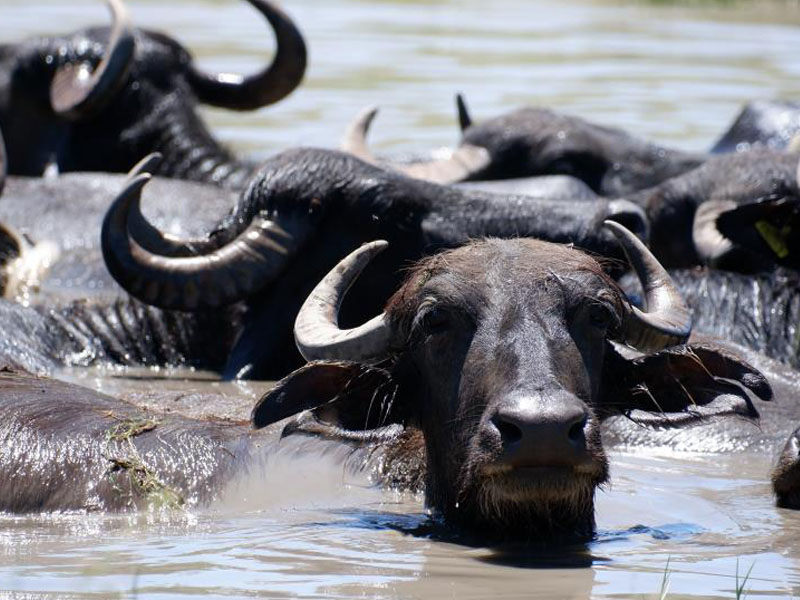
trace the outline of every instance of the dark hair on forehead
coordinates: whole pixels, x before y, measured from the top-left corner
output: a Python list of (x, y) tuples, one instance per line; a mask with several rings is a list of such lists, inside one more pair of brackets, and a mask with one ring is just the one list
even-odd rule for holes
[(613, 291), (615, 304), (623, 302), (623, 294), (614, 281), (604, 270), (600, 262), (588, 254), (569, 245), (551, 243), (529, 238), (504, 239), (489, 238), (470, 242), (458, 248), (442, 252), (422, 259), (410, 267), (404, 284), (387, 302), (386, 309), (391, 319), (397, 323), (415, 312), (418, 293), (431, 278), (445, 273), (466, 283), (483, 280), (482, 276), (495, 265), (503, 264), (502, 268), (507, 270), (509, 264), (513, 265), (511, 272), (523, 273), (527, 277), (544, 277), (553, 274), (579, 274), (597, 277)]

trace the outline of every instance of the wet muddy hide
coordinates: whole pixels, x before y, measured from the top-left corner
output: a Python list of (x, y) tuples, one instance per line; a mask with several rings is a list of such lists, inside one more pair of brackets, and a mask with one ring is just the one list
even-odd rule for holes
[(0, 373), (0, 410), (3, 414), (0, 430), (0, 470), (4, 483), (0, 499), (0, 510), (14, 512), (59, 511), (128, 510), (152, 507), (177, 508), (184, 504), (207, 503), (236, 472), (244, 467), (250, 459), (251, 443), (248, 424), (193, 419), (146, 410), (85, 388), (47, 378), (39, 378), (7, 369)]

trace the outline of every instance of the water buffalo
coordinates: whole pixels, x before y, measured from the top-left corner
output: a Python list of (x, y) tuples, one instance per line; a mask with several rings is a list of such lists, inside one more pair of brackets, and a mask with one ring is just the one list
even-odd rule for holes
[(792, 265), (797, 263), (797, 253), (793, 252), (791, 229), (796, 224), (800, 191), (798, 184), (798, 154), (756, 149), (751, 152), (713, 156), (697, 169), (626, 197), (645, 209), (651, 225), (650, 245), (657, 257), (668, 267), (684, 267), (699, 264), (709, 264), (741, 270), (762, 270), (776, 264)]
[[(110, 365), (194, 365), (221, 370), (240, 325), (237, 308), (189, 313), (160, 310), (130, 299), (107, 272), (101, 255), (99, 233), (109, 201), (126, 181), (126, 176), (103, 173), (71, 173), (49, 178), (9, 177), (0, 204), (0, 293), (0, 321), (4, 334), (0, 340), (0, 363), (44, 375), (64, 366)], [(213, 186), (155, 177), (143, 198), (143, 209), (152, 220), (176, 235), (199, 235), (213, 225), (234, 203), (236, 195)], [(169, 203), (155, 203), (164, 196), (171, 198)], [(216, 341), (208, 345), (206, 335)], [(191, 223), (184, 217), (191, 212)]]
[[(798, 154), (777, 150), (783, 137), (794, 131), (790, 123), (800, 119), (790, 108), (783, 130), (751, 125), (759, 114), (767, 124), (775, 120), (774, 112), (755, 104), (746, 108), (738, 126), (731, 130), (727, 139), (748, 140), (748, 152), (699, 157), (696, 161), (683, 162), (667, 176), (662, 177), (659, 166), (648, 163), (644, 158), (616, 159), (620, 177), (631, 179), (630, 170), (641, 168), (643, 184), (648, 176), (653, 178), (647, 186), (594, 185), (583, 167), (575, 163), (567, 169), (532, 169), (513, 172), (518, 178), (460, 183), (469, 188), (558, 199), (590, 198), (595, 191), (613, 197), (621, 195), (645, 209), (652, 229), (651, 246), (660, 260), (670, 268), (706, 264), (738, 270), (758, 271), (775, 264), (797, 266), (797, 252), (776, 251), (776, 242), (780, 247), (791, 245), (792, 236), (781, 232), (787, 220), (795, 223), (800, 193), (797, 182)], [(478, 126), (466, 126), (464, 141), (450, 159), (425, 163), (415, 163), (399, 168), (410, 175), (432, 180), (459, 181), (472, 178), (470, 164), (487, 160), (493, 163), (502, 153), (493, 149), (508, 141), (511, 155), (519, 161), (532, 154), (538, 160), (548, 155), (551, 141), (540, 142), (541, 135), (560, 140), (554, 131), (581, 131), (580, 135), (568, 133), (563, 136), (563, 145), (587, 146), (586, 154), (600, 142), (588, 142), (582, 128), (592, 131), (597, 127), (571, 117), (553, 117), (547, 126), (526, 127), (524, 121), (542, 113), (537, 109), (526, 109), (483, 123), (491, 143), (467, 143), (467, 134)], [(351, 129), (345, 147), (355, 154), (374, 162), (364, 142), (364, 136), (375, 111), (365, 111)], [(634, 155), (632, 142), (621, 141), (626, 134), (619, 132), (617, 142), (607, 144), (614, 152)], [(577, 177), (519, 177), (527, 173), (569, 173)], [(667, 151), (656, 150), (653, 154), (674, 165), (678, 164)], [(475, 179), (496, 176), (476, 171)], [(429, 174), (446, 172), (451, 174), (443, 179)], [(471, 123), (466, 113), (462, 110), (462, 123)], [(752, 206), (742, 210), (733, 210), (746, 204)], [(507, 165), (510, 161), (504, 158), (498, 164)], [(610, 148), (600, 153), (611, 154)], [(572, 123), (569, 128), (562, 121)], [(604, 168), (601, 173), (612, 173)]]
[(767, 100), (757, 100), (746, 104), (737, 116), (734, 122), (712, 147), (711, 153), (720, 153), (745, 151), (755, 148), (764, 148), (780, 151), (785, 150), (793, 145), (793, 141), (800, 132), (800, 103), (791, 101)]
[[(338, 310), (347, 289), (383, 243), (361, 247), (332, 271), (309, 297), (297, 319), (295, 335), (303, 356), (313, 361), (283, 380), (257, 404), (253, 412), (254, 426), (268, 425), (304, 409), (287, 430), (369, 443), (396, 439), (401, 449), (382, 456), (387, 476), (403, 478), (408, 469), (395, 463), (409, 454), (426, 456), (425, 502), (447, 522), (490, 537), (587, 536), (593, 531), (593, 498), (596, 487), (606, 481), (608, 468), (600, 437), (600, 422), (615, 414), (656, 427), (677, 427), (730, 414), (753, 419), (757, 414), (744, 388), (767, 400), (772, 394), (764, 377), (728, 352), (705, 345), (684, 345), (691, 329), (688, 311), (655, 258), (623, 226), (608, 224), (624, 244), (648, 294), (649, 313), (634, 312), (615, 283), (606, 276), (597, 262), (574, 249), (526, 239), (481, 241), (423, 260), (413, 269), (381, 315), (345, 331), (338, 327)], [(610, 340), (629, 344), (647, 354), (624, 358)]]
[(800, 509), (800, 427), (788, 439), (780, 455), (771, 479), (778, 506), (797, 510)]
[(439, 186), (380, 169), (341, 152), (313, 149), (295, 149), (276, 155), (263, 165), (233, 211), (208, 236), (182, 240), (162, 233), (143, 218), (138, 208), (139, 194), (149, 179), (146, 173), (132, 179), (110, 208), (102, 229), (102, 245), (107, 269), (125, 290), (148, 304), (171, 310), (197, 310), (245, 301), (248, 313), (241, 339), (234, 349), (224, 375), (275, 378), (300, 365), (290, 333), (293, 318), (314, 283), (334, 265), (337, 257), (370, 240), (380, 237), (391, 240), (393, 246), (371, 269), (369, 286), (354, 290), (353, 301), (345, 308), (344, 319), (355, 321), (381, 306), (400, 282), (400, 269), (436, 249), (458, 245), (474, 237), (489, 235), (503, 237), (532, 236), (572, 244), (608, 256), (620, 256), (618, 247), (599, 226), (605, 218), (614, 218), (646, 236), (646, 223), (640, 209), (628, 202), (541, 200)]
[(291, 20), (268, 0), (247, 0), (267, 19), (274, 30), (278, 48), (271, 64), (255, 75), (244, 77), (227, 73), (210, 74), (199, 70), (186, 49), (165, 34), (131, 28), (122, 0), (109, 0), (114, 16), (114, 26), (88, 28), (69, 35), (33, 39), (14, 45), (0, 45), (0, 124), (6, 139), (9, 174), (40, 175), (50, 164), (62, 171), (128, 171), (143, 155), (159, 150), (164, 157), (158, 172), (166, 176), (209, 182), (233, 188), (242, 188), (257, 165), (238, 160), (216, 142), (196, 113), (198, 102), (236, 110), (250, 110), (279, 101), (299, 85), (306, 67), (306, 50), (303, 38)]
[[(478, 124), (473, 123), (462, 96), (457, 95), (457, 104), (462, 134), (461, 142), (449, 158), (391, 165), (412, 176), (442, 183), (479, 180), (503, 180), (502, 188), (514, 187), (521, 193), (540, 195), (554, 184), (530, 180), (521, 182), (514, 179), (546, 175), (568, 175), (579, 179), (600, 195), (619, 197), (653, 186), (695, 168), (708, 158), (707, 154), (689, 153), (646, 142), (619, 129), (601, 126), (576, 117), (541, 108), (523, 108)], [(784, 151), (800, 129), (800, 111), (795, 103), (763, 102), (747, 103), (734, 123), (712, 149), (712, 153), (758, 148)], [(372, 162), (378, 162), (367, 148), (366, 135), (378, 109), (370, 108), (362, 111), (348, 128), (342, 144), (343, 149)], [(574, 182), (562, 181), (557, 193), (564, 194), (575, 190)]]
[[(47, 304), (81, 298), (112, 301), (125, 294), (105, 269), (100, 248), (100, 229), (110, 202), (127, 180), (126, 176), (107, 173), (66, 173), (56, 177), (34, 178), (9, 176), (5, 190), (0, 200), (0, 222), (9, 236), (17, 240), (17, 255), (6, 258), (0, 276), (5, 282), (3, 295), (28, 304)], [(189, 236), (202, 234), (221, 219), (237, 201), (237, 193), (206, 184), (154, 177), (143, 197), (143, 209), (150, 219), (174, 235)]]
[[(655, 185), (669, 178), (687, 171), (701, 164), (705, 156), (675, 150), (644, 141), (616, 128), (604, 127), (576, 117), (541, 108), (523, 108), (475, 125), (468, 114), (463, 98), (459, 95), (457, 99), (462, 139), (449, 158), (392, 166), (412, 176), (444, 184), (470, 180), (506, 179), (542, 175), (569, 175), (580, 179), (598, 194), (615, 197)], [(363, 111), (349, 127), (342, 145), (343, 149), (371, 162), (377, 162), (366, 146), (366, 134), (378, 109), (371, 108)]]
[[(263, 429), (285, 418), (283, 436), (308, 435), (368, 447), (380, 479), (391, 485), (416, 485), (423, 476), (427, 502), (450, 524), (488, 539), (515, 538), (587, 537), (592, 534), (594, 489), (607, 480), (608, 468), (599, 433), (600, 422), (615, 414), (652, 426), (676, 428), (729, 415), (755, 420), (758, 414), (745, 390), (769, 400), (771, 388), (760, 374), (730, 353), (704, 345), (684, 345), (691, 329), (688, 313), (656, 260), (630, 232), (612, 222), (648, 292), (649, 312), (635, 310), (595, 260), (574, 248), (528, 239), (476, 241), (417, 263), (381, 315), (348, 331), (337, 326), (341, 298), (360, 272), (385, 243), (366, 244), (338, 264), (311, 293), (294, 327), (299, 348), (312, 362), (291, 374), (255, 404), (251, 429), (243, 424), (156, 414), (67, 385), (10, 374), (0, 375), (0, 439), (5, 450), (0, 453), (0, 472), (7, 483), (0, 494), (0, 510), (117, 509), (189, 498), (204, 503), (235, 473), (248, 468), (256, 447), (275, 429)], [(611, 340), (633, 345), (647, 354), (629, 360), (616, 350)]]

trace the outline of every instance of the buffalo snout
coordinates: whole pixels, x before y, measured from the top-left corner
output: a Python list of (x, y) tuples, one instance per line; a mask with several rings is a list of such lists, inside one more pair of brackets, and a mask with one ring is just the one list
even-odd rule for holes
[(499, 406), (487, 425), (495, 430), (500, 439), (502, 451), (498, 461), (513, 468), (536, 467), (572, 467), (592, 462), (592, 458), (587, 445), (587, 428), (589, 424), (589, 414), (583, 402), (570, 394), (563, 394), (545, 400), (540, 397), (522, 396), (513, 397)]

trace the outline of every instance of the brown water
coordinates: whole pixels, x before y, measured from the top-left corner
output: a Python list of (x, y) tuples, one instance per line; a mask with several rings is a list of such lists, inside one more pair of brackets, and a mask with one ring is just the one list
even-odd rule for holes
[[(294, 459), (288, 443), (262, 473), (240, 483), (213, 509), (167, 514), (0, 517), (0, 598), (184, 598), (189, 597), (464, 598), (658, 597), (668, 564), (669, 597), (732, 597), (747, 573), (750, 597), (783, 598), (800, 596), (800, 514), (773, 508), (766, 480), (772, 457), (758, 454), (686, 454), (663, 451), (612, 452), (612, 485), (598, 494), (598, 539), (586, 547), (537, 555), (473, 548), (414, 535), (426, 518), (419, 498), (383, 492), (344, 471), (336, 454)], [(251, 114), (207, 113), (216, 133), (239, 151), (262, 157), (295, 144), (336, 145), (347, 121), (365, 104), (380, 104), (384, 109), (374, 126), (374, 148), (385, 151), (423, 150), (457, 141), (452, 95), (464, 91), (477, 120), (525, 103), (539, 103), (636, 131), (644, 136), (696, 150), (709, 147), (747, 98), (800, 98), (800, 8), (796, 2), (641, 2), (493, 0), (433, 1), (296, 0), (285, 5), (302, 26), (310, 45), (310, 69), (303, 87), (282, 104)], [(270, 42), (251, 8), (233, 1), (129, 0), (137, 24), (171, 31), (212, 69), (254, 70)], [(0, 41), (13, 41), (35, 33), (67, 30), (106, 19), (103, 7), (94, 0), (0, 0)], [(176, 382), (174, 372), (166, 384), (180, 389), (209, 391), (230, 398), (230, 412), (245, 410), (263, 388), (258, 384), (223, 384), (206, 381)], [(70, 375), (92, 387), (141, 399), (166, 383), (94, 373)]]

